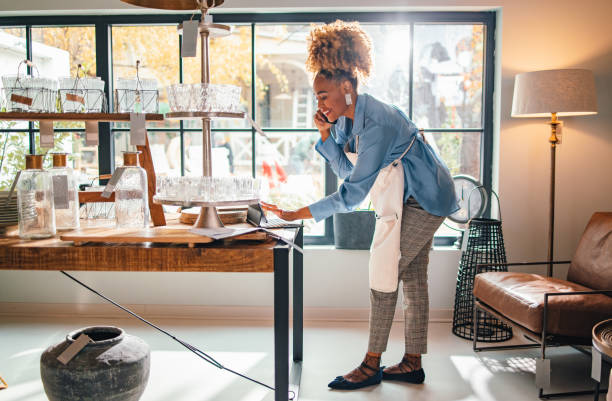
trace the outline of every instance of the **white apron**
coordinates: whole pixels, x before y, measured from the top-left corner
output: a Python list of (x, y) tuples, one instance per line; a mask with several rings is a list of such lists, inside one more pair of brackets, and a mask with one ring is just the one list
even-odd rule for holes
[[(369, 280), (370, 288), (382, 292), (393, 292), (397, 289), (398, 281), (398, 267), (400, 256), (400, 236), (403, 205), (404, 183), (404, 174), (401, 160), (413, 145), (416, 138), (416, 134), (402, 155), (380, 171), (370, 191), (370, 198), (376, 214), (376, 221), (375, 230), (370, 250), (369, 269)], [(357, 162), (357, 153), (345, 152), (347, 157), (354, 166)], [(358, 135), (355, 140), (355, 149), (357, 150), (359, 142)]]

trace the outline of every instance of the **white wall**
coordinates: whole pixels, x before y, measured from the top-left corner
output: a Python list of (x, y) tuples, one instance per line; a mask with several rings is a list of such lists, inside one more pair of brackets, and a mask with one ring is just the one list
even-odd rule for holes
[[(578, 2), (570, 0), (544, 1), (521, 0), (465, 1), (437, 0), (429, 1), (381, 0), (377, 3), (384, 9), (411, 9), (498, 10), (496, 67), (496, 155), (495, 176), (501, 200), (505, 241), (509, 260), (545, 260), (548, 216), (549, 148), (547, 139), (551, 130), (544, 119), (512, 119), (510, 115), (514, 77), (519, 72), (558, 68), (586, 68), (594, 71), (598, 93), (599, 114), (595, 116), (564, 118), (563, 143), (557, 150), (556, 232), (555, 243), (556, 259), (570, 259), (585, 225), (594, 210), (612, 210), (612, 180), (608, 177), (612, 167), (612, 36), (611, 24), (612, 4), (609, 0), (593, 0)], [(271, 281), (264, 275), (249, 275), (242, 280), (233, 280), (237, 275), (176, 273), (79, 273), (125, 303), (229, 305), (271, 305)], [(367, 253), (308, 248), (305, 259), (306, 281), (306, 307), (349, 308), (367, 308)], [(97, 302), (93, 298), (65, 282), (57, 273), (27, 272), (0, 272), (0, 302)], [(437, 250), (432, 253), (430, 281), (433, 309), (451, 309), (459, 254)], [(124, 11), (133, 8), (116, 0), (80, 2), (73, 0), (50, 2), (0, 0), (0, 14), (22, 14), (44, 8), (43, 14), (60, 10), (83, 10), (87, 13), (100, 9)], [(310, 0), (308, 11), (321, 11), (371, 8), (371, 1)], [(296, 0), (259, 0), (256, 12), (296, 10), (304, 2)], [(222, 9), (226, 11), (250, 11), (252, 0), (228, 0)]]

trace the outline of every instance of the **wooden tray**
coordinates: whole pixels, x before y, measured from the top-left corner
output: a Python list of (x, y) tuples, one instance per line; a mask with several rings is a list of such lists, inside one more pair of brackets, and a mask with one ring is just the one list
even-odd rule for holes
[[(225, 209), (221, 208), (217, 208), (217, 212), (219, 217), (221, 221), (224, 225), (230, 225), (235, 224), (246, 223), (247, 212), (247, 208), (241, 208), (237, 210), (232, 210), (231, 208)], [(200, 212), (200, 207), (196, 208), (189, 208), (181, 211), (180, 217), (179, 219), (180, 223), (192, 225), (194, 224), (199, 216)]]
[[(187, 244), (190, 248), (197, 244), (209, 243), (214, 240), (208, 237), (195, 234), (188, 232), (193, 227), (182, 225), (170, 225), (172, 226), (153, 227), (146, 229), (119, 229), (112, 227), (99, 227), (85, 228), (68, 232), (59, 236), (62, 241), (73, 241), (75, 246), (79, 246), (87, 242), (110, 243), (143, 243), (147, 242), (156, 243), (168, 243)], [(268, 235), (264, 232), (254, 232), (231, 238), (231, 240), (266, 240)], [(239, 228), (251, 227), (247, 224), (239, 224), (232, 227)]]

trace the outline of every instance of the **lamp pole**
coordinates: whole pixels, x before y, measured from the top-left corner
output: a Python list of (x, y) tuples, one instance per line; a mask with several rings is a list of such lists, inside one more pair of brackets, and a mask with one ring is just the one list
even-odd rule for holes
[(557, 113), (553, 112), (549, 123), (551, 126), (551, 136), (548, 138), (551, 145), (551, 169), (550, 186), (549, 217), (548, 248), (548, 261), (547, 276), (551, 278), (553, 270), (554, 236), (555, 194), (555, 169), (556, 145), (558, 144), (559, 140), (557, 136), (557, 126), (561, 123), (557, 118)]

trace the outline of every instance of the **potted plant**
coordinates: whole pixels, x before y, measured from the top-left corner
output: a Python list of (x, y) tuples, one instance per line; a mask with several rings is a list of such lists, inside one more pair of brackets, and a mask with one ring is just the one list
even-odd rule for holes
[(334, 237), (334, 243), (336, 248), (341, 249), (356, 249), (369, 250), (372, 240), (374, 232), (376, 219), (374, 210), (366, 209), (360, 209), (355, 211), (346, 213), (337, 213), (333, 215)]

